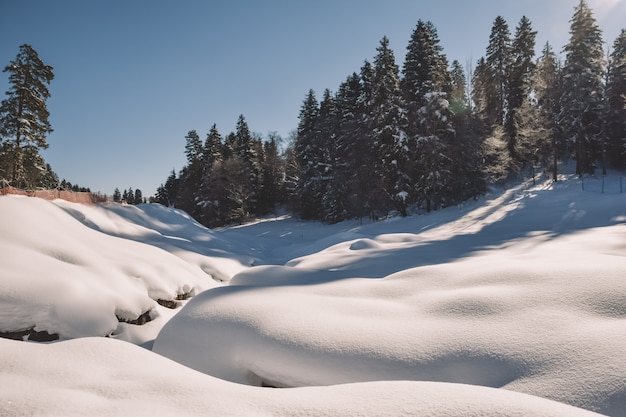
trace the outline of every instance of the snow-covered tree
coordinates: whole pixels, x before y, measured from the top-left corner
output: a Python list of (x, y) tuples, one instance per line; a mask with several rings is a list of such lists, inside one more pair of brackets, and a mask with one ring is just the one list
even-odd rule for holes
[(407, 215), (407, 196), (410, 192), (410, 186), (406, 172), (408, 163), (405, 152), (407, 139), (405, 131), (407, 120), (400, 88), (399, 69), (395, 61), (395, 56), (389, 46), (389, 41), (387, 37), (383, 37), (377, 50), (377, 54), (374, 60), (371, 105), (371, 118), (376, 172), (390, 201), (402, 215)]

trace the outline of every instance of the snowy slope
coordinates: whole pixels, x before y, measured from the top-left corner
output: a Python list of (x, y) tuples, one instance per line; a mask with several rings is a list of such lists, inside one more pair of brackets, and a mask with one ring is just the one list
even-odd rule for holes
[[(524, 184), (506, 191), (495, 191), (481, 200), (431, 214), (375, 223), (345, 222), (334, 226), (302, 221), (286, 216), (262, 219), (255, 223), (209, 231), (182, 212), (158, 206), (84, 206), (12, 196), (0, 198), (0, 332), (31, 329), (58, 334), (62, 340), (45, 345), (0, 339), (0, 415), (291, 415), (558, 416), (592, 415), (584, 409), (618, 417), (626, 414), (626, 194), (620, 194), (618, 177), (612, 176), (601, 193), (601, 179), (585, 179), (585, 191), (575, 177), (559, 183)], [(156, 353), (111, 338), (91, 337), (107, 335), (149, 347), (153, 339)], [(153, 320), (143, 325), (120, 323), (147, 314)], [(264, 389), (253, 385), (300, 387), (283, 390)], [(179, 308), (171, 309), (158, 304), (157, 300), (173, 302)], [(188, 301), (174, 299), (182, 295), (194, 296)]]

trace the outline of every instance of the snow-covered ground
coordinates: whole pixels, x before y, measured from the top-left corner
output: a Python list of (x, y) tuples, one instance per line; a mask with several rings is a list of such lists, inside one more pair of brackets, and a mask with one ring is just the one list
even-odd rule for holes
[[(115, 205), (87, 206), (15, 196), (0, 197), (0, 331), (13, 337), (36, 338), (50, 334), (59, 341), (37, 343), (0, 339), (0, 415), (101, 415), (426, 416), (586, 416), (595, 413), (626, 417), (626, 193), (620, 193), (619, 174), (610, 174), (603, 187), (601, 178), (578, 179), (571, 176), (558, 183), (525, 183), (504, 191), (495, 190), (480, 200), (426, 215), (370, 223), (348, 222), (328, 226), (280, 215), (240, 226), (209, 231), (182, 212), (156, 205), (130, 206)], [(259, 386), (290, 387), (277, 390)]]

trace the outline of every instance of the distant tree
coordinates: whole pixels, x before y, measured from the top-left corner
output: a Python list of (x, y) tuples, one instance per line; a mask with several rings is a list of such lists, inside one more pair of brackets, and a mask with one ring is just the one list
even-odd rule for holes
[(157, 189), (154, 201), (165, 206), (170, 207), (174, 206), (178, 192), (178, 187), (179, 181), (176, 174), (175, 170), (173, 169), (167, 179), (165, 184), (161, 184)]
[(116, 202), (121, 202), (122, 198), (122, 195), (119, 189), (119, 188), (116, 187), (113, 193), (113, 201)]
[(599, 159), (603, 133), (603, 83), (604, 55), (602, 35), (592, 11), (587, 4), (585, 0), (581, 0), (576, 8), (570, 23), (570, 41), (564, 48), (566, 55), (565, 63), (563, 69), (563, 89), (561, 99), (561, 116), (559, 122), (563, 129), (571, 151), (576, 161), (576, 174), (594, 173), (595, 162)]
[(451, 89), (449, 97), (450, 109), (455, 115), (464, 114), (468, 113), (470, 110), (470, 106), (469, 99), (467, 95), (467, 86), (466, 75), (463, 67), (458, 60), (454, 60), (451, 65), (450, 74)]
[(137, 188), (135, 191), (134, 196), (134, 203), (135, 205), (144, 203), (144, 201), (143, 194), (141, 190)]
[(52, 67), (43, 63), (38, 54), (30, 45), (25, 44), (20, 46), (20, 51), (14, 60), (5, 67), (3, 72), (8, 72), (10, 88), (6, 93), (8, 97), (0, 103), (0, 163), (0, 174), (9, 179), (13, 185), (22, 186), (30, 186), (35, 185), (41, 174), (45, 172), (45, 165), (38, 152), (39, 149), (46, 149), (48, 145), (46, 135), (52, 132), (46, 101), (50, 96), (47, 86), (52, 80), (54, 76)]

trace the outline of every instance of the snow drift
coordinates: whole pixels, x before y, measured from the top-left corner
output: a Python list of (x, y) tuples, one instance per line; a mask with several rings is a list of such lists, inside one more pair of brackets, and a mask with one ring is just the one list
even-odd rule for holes
[[(322, 225), (282, 216), (213, 231), (203, 228), (182, 212), (156, 205), (132, 206), (110, 205), (92, 206), (11, 196), (0, 198), (0, 332), (44, 331), (58, 335), (61, 341), (43, 345), (0, 339), (0, 415), (231, 415), (316, 416), (399, 415), (454, 416), (462, 415), (587, 416), (593, 411), (617, 417), (626, 416), (626, 194), (620, 194), (616, 177), (601, 191), (600, 180), (586, 179), (584, 192), (578, 179), (533, 186), (526, 184), (462, 206), (427, 215), (366, 224), (356, 222)], [(152, 346), (158, 354), (112, 338)], [(299, 387), (273, 391), (260, 386)], [(145, 325), (126, 323), (144, 317)]]

